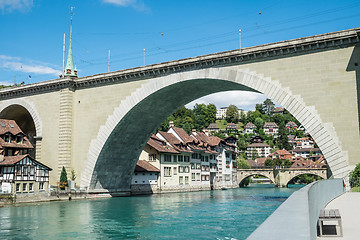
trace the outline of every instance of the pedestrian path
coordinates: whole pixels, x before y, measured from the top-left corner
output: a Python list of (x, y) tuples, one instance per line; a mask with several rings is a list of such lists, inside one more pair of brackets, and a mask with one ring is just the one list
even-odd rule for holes
[(339, 209), (342, 219), (343, 237), (319, 237), (316, 239), (321, 240), (337, 239), (344, 240), (355, 240), (360, 239), (360, 192), (346, 192), (335, 199), (328, 204), (324, 209)]

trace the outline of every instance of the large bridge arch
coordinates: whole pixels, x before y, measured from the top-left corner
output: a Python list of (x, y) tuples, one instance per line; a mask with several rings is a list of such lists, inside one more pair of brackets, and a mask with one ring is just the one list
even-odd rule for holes
[(348, 172), (348, 164), (347, 153), (342, 150), (340, 142), (331, 123), (323, 122), (315, 107), (306, 105), (301, 96), (295, 94), (287, 87), (283, 87), (279, 81), (247, 69), (242, 69), (237, 66), (212, 68), (177, 73), (149, 80), (124, 100), (119, 105), (100, 128), (97, 137), (91, 141), (86, 166), (81, 175), (81, 185), (92, 190), (102, 190), (106, 189), (111, 192), (128, 191), (132, 174), (136, 161), (148, 138), (166, 117), (179, 107), (198, 98), (212, 93), (231, 90), (243, 90), (263, 93), (286, 108), (293, 116), (297, 118), (312, 136), (322, 150), (335, 177), (344, 177)]

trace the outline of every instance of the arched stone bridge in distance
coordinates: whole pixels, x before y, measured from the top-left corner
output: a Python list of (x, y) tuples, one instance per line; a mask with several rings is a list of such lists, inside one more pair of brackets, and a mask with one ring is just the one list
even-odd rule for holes
[(359, 110), (360, 74), (360, 28), (341, 31), (223, 52), (179, 60), (78, 78), (62, 78), (0, 90), (0, 118), (14, 119), (36, 145), (36, 159), (53, 169), (50, 175), (50, 184), (56, 185), (63, 165), (69, 173), (74, 168), (76, 175), (76, 184), (92, 192), (129, 193), (132, 175), (141, 152), (150, 136), (166, 118), (180, 107), (198, 98), (217, 92), (238, 90), (262, 93), (288, 110), (306, 129), (314, 139), (323, 153), (335, 178), (345, 178), (360, 160)]
[(283, 187), (287, 187), (288, 183), (294, 178), (301, 175), (309, 174), (321, 177), (323, 179), (327, 179), (327, 169), (323, 168), (252, 168), (248, 169), (237, 169), (237, 182), (239, 186), (242, 186), (243, 181), (248, 177), (258, 175), (263, 176), (269, 179), (276, 186)]

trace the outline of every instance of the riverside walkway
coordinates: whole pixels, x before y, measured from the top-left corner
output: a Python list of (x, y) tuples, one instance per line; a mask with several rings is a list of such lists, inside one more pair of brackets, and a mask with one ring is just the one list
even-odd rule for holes
[(343, 237), (318, 237), (317, 240), (323, 240), (336, 239), (349, 240), (360, 239), (360, 233), (359, 229), (360, 225), (360, 210), (359, 206), (360, 200), (360, 192), (347, 192), (332, 200), (324, 209), (339, 209), (342, 219)]

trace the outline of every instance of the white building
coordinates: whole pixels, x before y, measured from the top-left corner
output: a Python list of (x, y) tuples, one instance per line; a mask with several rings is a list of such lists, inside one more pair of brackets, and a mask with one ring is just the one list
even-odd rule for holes
[[(270, 145), (263, 143), (254, 143), (247, 146), (246, 152), (248, 159), (258, 158), (258, 157), (262, 158), (266, 157), (270, 154), (271, 150), (271, 149)], [(256, 155), (258, 156), (255, 156)]]
[[(228, 108), (229, 107), (223, 107), (219, 109), (217, 109), (216, 118), (217, 119), (222, 119), (226, 118), (226, 112)], [(239, 115), (239, 117), (241, 113), (244, 112), (242, 109), (238, 109)]]

